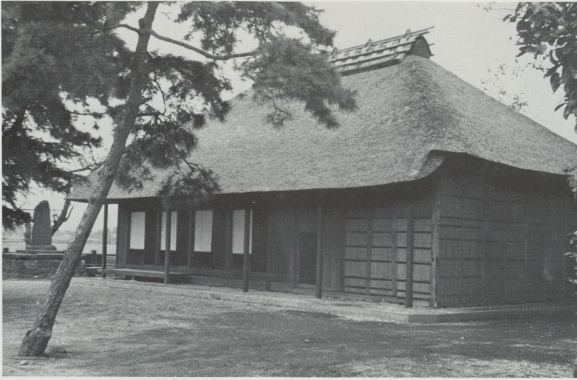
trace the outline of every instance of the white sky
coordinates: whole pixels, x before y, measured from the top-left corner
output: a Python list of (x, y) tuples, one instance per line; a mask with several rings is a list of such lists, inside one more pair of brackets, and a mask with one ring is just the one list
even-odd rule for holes
[[(435, 26), (425, 38), (431, 44), (432, 60), (474, 86), (483, 89), (481, 81), (492, 76), (488, 70), (495, 72), (501, 63), (513, 70), (518, 49), (515, 34), (515, 25), (503, 22), (502, 18), (509, 13), (506, 9), (514, 9), (516, 3), (493, 3), (493, 11), (487, 12), (483, 9), (489, 3), (461, 2), (338, 2), (329, 1), (325, 2), (306, 3), (325, 10), (320, 19), (322, 24), (337, 32), (335, 46), (341, 49), (365, 43), (370, 39), (374, 41), (403, 34), (409, 29), (413, 31)], [(552, 111), (562, 101), (562, 88), (556, 95), (552, 94), (548, 79), (544, 79), (542, 73), (528, 68), (517, 78), (505, 78), (497, 84), (520, 94), (522, 99), (528, 101), (528, 107), (523, 111), (526, 115), (562, 136), (577, 144), (577, 134), (573, 131), (574, 120), (564, 120), (561, 111)], [(40, 200), (49, 199), (53, 213), (62, 208), (63, 196), (39, 191), (27, 199), (25, 208), (33, 208)], [(153, 27), (158, 33), (175, 38), (184, 33), (159, 18)], [(62, 230), (74, 230), (79, 221), (86, 205), (74, 203), (74, 211), (69, 221), (62, 226)], [(176, 55), (184, 53), (191, 58), (200, 59), (182, 48), (171, 46), (166, 50)], [(116, 206), (110, 208), (109, 226), (116, 226)], [(152, 38), (151, 47), (156, 48), (166, 44)], [(94, 230), (102, 229), (102, 214), (94, 225)], [(521, 57), (518, 62), (531, 62), (530, 57)], [(135, 18), (129, 22), (136, 27)], [(239, 89), (247, 88), (240, 84)]]

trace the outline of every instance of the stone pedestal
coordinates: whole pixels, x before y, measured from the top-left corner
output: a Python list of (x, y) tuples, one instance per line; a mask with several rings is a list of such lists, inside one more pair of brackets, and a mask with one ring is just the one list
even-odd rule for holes
[(63, 257), (64, 251), (44, 250), (39, 250), (32, 252), (19, 250), (14, 253), (6, 252), (2, 254), (2, 272), (3, 279), (30, 279), (34, 278), (41, 279), (47, 279), (52, 277), (58, 268)]
[(57, 249), (55, 246), (51, 245), (26, 245), (26, 249), (25, 251), (21, 251), (19, 252), (39, 253), (49, 251), (56, 251)]

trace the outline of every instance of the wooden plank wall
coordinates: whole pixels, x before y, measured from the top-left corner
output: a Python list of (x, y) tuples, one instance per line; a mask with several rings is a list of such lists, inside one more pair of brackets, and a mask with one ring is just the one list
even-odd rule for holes
[(337, 211), (326, 211), (323, 217), (323, 290), (342, 291), (343, 287), (343, 260), (345, 249), (345, 216), (343, 212)]
[(560, 196), (560, 189), (548, 184), (546, 179), (529, 179), (525, 182), (517, 181), (503, 182), (503, 177), (493, 178), (489, 174), (459, 178), (444, 178), (440, 187), (439, 248), (440, 255), (438, 264), (437, 297), (440, 306), (465, 306), (557, 301), (562, 299), (563, 244), (565, 234), (576, 227), (575, 210), (566, 197)]
[(373, 209), (349, 209), (346, 215), (346, 228), (344, 270), (344, 292), (384, 296), (394, 299), (398, 302), (404, 302), (406, 285), (407, 243), (407, 219), (409, 207), (413, 207), (413, 252), (414, 256), (413, 275), (413, 299), (432, 301), (432, 199), (428, 197), (415, 201), (408, 201), (402, 204), (381, 207)]
[(258, 209), (253, 210), (253, 229), (252, 244), (251, 267), (251, 271), (254, 272), (266, 273), (268, 256), (267, 252), (268, 248), (268, 214), (265, 210), (256, 208)]
[(483, 193), (482, 188), (456, 180), (443, 181), (440, 191), (439, 244), (439, 257), (437, 265), (437, 300), (440, 306), (452, 306), (481, 304), (483, 284), (483, 278), (488, 276), (487, 268), (484, 254), (485, 250), (487, 232), (483, 209)]
[(278, 274), (288, 274), (292, 272), (292, 258), (296, 251), (295, 228), (296, 230), (296, 218), (294, 212), (277, 211), (269, 213), (268, 246), (270, 251), (268, 257), (270, 261), (269, 266), (271, 273)]

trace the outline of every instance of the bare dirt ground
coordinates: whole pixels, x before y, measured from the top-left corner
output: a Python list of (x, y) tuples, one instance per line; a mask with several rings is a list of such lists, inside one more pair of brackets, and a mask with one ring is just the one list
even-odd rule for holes
[(153, 287), (136, 285), (129, 289), (109, 289), (73, 282), (60, 310), (46, 356), (34, 359), (16, 358), (18, 348), (25, 331), (30, 328), (48, 289), (49, 281), (2, 281), (3, 299), (3, 376), (210, 376), (427, 377), (571, 377), (571, 360), (577, 356), (577, 317), (573, 315), (561, 317), (544, 317), (515, 321), (498, 321), (427, 325), (407, 325), (354, 321), (326, 315), (228, 301), (189, 299), (183, 295), (155, 292)]

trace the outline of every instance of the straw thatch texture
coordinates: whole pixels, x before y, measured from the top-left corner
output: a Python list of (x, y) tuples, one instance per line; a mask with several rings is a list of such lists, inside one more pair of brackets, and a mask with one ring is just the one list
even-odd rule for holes
[[(262, 121), (270, 108), (254, 104), (251, 96), (237, 97), (234, 102), (226, 123), (212, 122), (199, 133), (199, 149), (193, 153), (192, 160), (212, 169), (217, 173), (224, 193), (283, 191), (311, 189), (361, 187), (416, 180), (430, 174), (442, 161), (442, 152), (460, 152), (522, 169), (558, 174), (577, 161), (577, 146), (500, 103), (458, 78), (429, 59), (408, 55), (401, 64), (343, 77), (343, 85), (358, 92), (358, 111), (354, 113), (341, 113), (337, 116), (342, 126), (335, 130), (328, 130), (319, 125), (297, 104), (292, 106), (294, 118), (279, 130)], [(139, 192), (126, 193), (114, 185), (108, 198), (116, 199), (155, 196), (158, 189), (154, 182)], [(76, 200), (87, 199), (89, 188), (77, 188), (69, 198)]]

